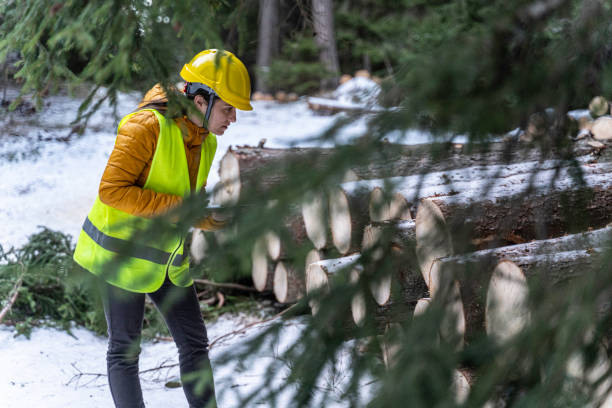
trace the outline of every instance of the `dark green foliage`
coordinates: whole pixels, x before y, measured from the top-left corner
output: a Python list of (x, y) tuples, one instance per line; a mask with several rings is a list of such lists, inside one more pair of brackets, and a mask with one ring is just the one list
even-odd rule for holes
[[(586, 107), (591, 96), (612, 91), (612, 53), (610, 46), (612, 7), (609, 2), (595, 0), (525, 1), (433, 1), (413, 0), (377, 2), (362, 0), (337, 2), (337, 30), (343, 72), (351, 72), (369, 60), (373, 72), (386, 76), (382, 98), (399, 108), (371, 116), (363, 135), (351, 145), (339, 147), (325, 168), (312, 168), (314, 158), (284, 167), (289, 181), (264, 193), (246, 189), (237, 205), (224, 210), (232, 216), (230, 240), (209, 250), (204, 266), (192, 270), (198, 278), (205, 272), (217, 281), (243, 279), (250, 274), (250, 252), (256, 239), (269, 229), (277, 230), (306, 198), (337, 184), (349, 166), (366, 163), (381, 150), (380, 143), (392, 133), (421, 128), (444, 142), (461, 133), (472, 143), (484, 142), (525, 124), (529, 115), (546, 113), (551, 126), (547, 134), (533, 142), (547, 160), (555, 146), (564, 164), (575, 163), (567, 135), (566, 110)], [(603, 349), (609, 360), (612, 319), (610, 308), (599, 310), (612, 293), (611, 255), (608, 247), (584, 275), (554, 289), (530, 281), (530, 325), (503, 344), (483, 334), (472, 337), (462, 351), (445, 341), (438, 342), (438, 329), (444, 322), (444, 307), (435, 300), (423, 316), (407, 320), (384, 335), (402, 346), (392, 369), (386, 370), (380, 360), (381, 331), (371, 312), (363, 327), (352, 326), (349, 305), (354, 295), (367, 290), (374, 276), (367, 273), (356, 283), (351, 283), (346, 270), (333, 277), (329, 292), (314, 293), (283, 317), (294, 319), (307, 310), (307, 301), (318, 300), (321, 312), (314, 318), (302, 317), (303, 333), (267, 367), (264, 385), (243, 398), (243, 406), (251, 406), (260, 400), (274, 401), (283, 389), (294, 390), (293, 406), (326, 405), (315, 398), (315, 389), (328, 400), (337, 397), (354, 406), (389, 407), (482, 407), (489, 400), (508, 407), (573, 407), (593, 401), (597, 386), (612, 376), (610, 369), (593, 379), (571, 378), (565, 371), (571, 356), (581, 356), (588, 368)], [(171, 84), (178, 70), (177, 62), (207, 46), (222, 45), (210, 20), (222, 14), (243, 27), (235, 29), (234, 44), (249, 50), (249, 41), (240, 42), (238, 33), (251, 32), (253, 10), (243, 2), (227, 2), (231, 12), (218, 2), (157, 2), (154, 11), (138, 2), (103, 2), (120, 13), (78, 33), (70, 29), (75, 21), (100, 18), (102, 8), (67, 3), (54, 12), (39, 1), (30, 1), (25, 8), (5, 2), (3, 30), (9, 34), (0, 41), (0, 53), (14, 46), (24, 55), (22, 72), (27, 88), (39, 90), (51, 80), (92, 81), (92, 86), (106, 86), (109, 91), (140, 85), (138, 80)], [(298, 27), (284, 44), (282, 56), (273, 68), (277, 87), (303, 86), (306, 91), (317, 82), (316, 55), (304, 9), (306, 2), (299, 1), (284, 21)], [(7, 277), (2, 286), (5, 295), (23, 273), (25, 291), (53, 289), (61, 300), (67, 295), (58, 283), (70, 268), (61, 269), (66, 256), (55, 259), (42, 252), (32, 259), (52, 259), (29, 270), (15, 258), (0, 269)], [(288, 319), (272, 326), (242, 350), (233, 350), (222, 358), (249, 362), (249, 357), (275, 346)], [(206, 215), (207, 195), (194, 195), (167, 216), (180, 219), (183, 231)], [(449, 390), (455, 368), (469, 368), (474, 374), (473, 388), (464, 404), (459, 404)], [(43, 309), (35, 295), (25, 295), (15, 310), (24, 320), (41, 306), (38, 318), (61, 312)], [(587, 199), (569, 203), (567, 217), (584, 218), (571, 221), (573, 230), (588, 228)], [(87, 36), (103, 39), (95, 48), (104, 50), (79, 70), (60, 49), (88, 55), (94, 49)], [(343, 115), (318, 141), (332, 142), (355, 117)], [(94, 320), (81, 317), (72, 306), (60, 313), (84, 324)], [(332, 377), (345, 379), (340, 390), (321, 386)], [(65, 240), (50, 240), (59, 253), (68, 253)], [(273, 377), (284, 368), (290, 369), (280, 382)], [(59, 65), (47, 75), (46, 65), (50, 60)], [(164, 220), (160, 220), (147, 235), (159, 232)], [(462, 237), (470, 236), (458, 226), (452, 233)], [(156, 22), (161, 15), (169, 16), (169, 23)], [(444, 161), (444, 150), (431, 153)], [(372, 385), (363, 396), (364, 383)], [(577, 187), (583, 176), (576, 172)], [(329, 369), (342, 359), (343, 366)], [(49, 57), (47, 47), (55, 52)]]
[(87, 279), (83, 271), (78, 269), (72, 260), (73, 245), (71, 237), (44, 227), (40, 232), (31, 236), (28, 242), (20, 249), (1, 253), (0, 286), (2, 300), (7, 299), (12, 295), (13, 287), (18, 280), (22, 280), (17, 299), (10, 311), (7, 319), (16, 324), (19, 333), (28, 335), (33, 327), (41, 324), (60, 327), (69, 330), (73, 322), (103, 334), (106, 328), (102, 307), (92, 279)]

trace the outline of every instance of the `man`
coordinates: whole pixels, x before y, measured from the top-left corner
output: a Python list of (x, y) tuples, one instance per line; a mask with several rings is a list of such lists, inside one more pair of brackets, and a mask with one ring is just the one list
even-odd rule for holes
[[(168, 99), (159, 83), (148, 91), (136, 111), (123, 118), (119, 124), (116, 142), (101, 180), (99, 194), (79, 236), (74, 258), (78, 264), (103, 280), (103, 301), (109, 336), (107, 363), (110, 390), (116, 407), (144, 407), (138, 372), (138, 363), (145, 297), (149, 296), (163, 316), (178, 348), (182, 385), (190, 407), (197, 408), (216, 406), (211, 366), (208, 356), (208, 340), (193, 282), (189, 274), (189, 253), (184, 247), (184, 238), (176, 226), (168, 225), (157, 234), (143, 234), (151, 225), (152, 219), (179, 205), (185, 197), (204, 188), (216, 149), (216, 135), (222, 135), (236, 119), (236, 109), (250, 110), (250, 80), (244, 64), (229, 51), (203, 50), (182, 68), (180, 75), (186, 82), (182, 93), (194, 103), (184, 115), (174, 118), (165, 117)], [(211, 215), (196, 226), (203, 229), (216, 229), (222, 224)]]

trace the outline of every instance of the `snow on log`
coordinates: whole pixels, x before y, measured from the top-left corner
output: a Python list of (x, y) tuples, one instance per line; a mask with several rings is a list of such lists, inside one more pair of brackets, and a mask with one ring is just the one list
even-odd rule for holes
[(276, 299), (281, 303), (294, 303), (303, 297), (305, 289), (305, 279), (304, 274), (294, 267), (288, 264), (282, 262), (278, 262), (274, 271), (273, 288)]
[[(544, 285), (548, 287), (564, 283), (573, 278), (584, 274), (598, 265), (600, 249), (612, 238), (612, 226), (603, 229), (559, 238), (479, 251), (473, 253), (442, 258), (434, 261), (430, 272), (429, 289), (433, 299), (441, 297), (450, 305), (459, 300), (464, 313), (466, 341), (470, 341), (485, 332), (485, 327), (488, 332), (499, 338), (506, 338), (516, 330), (512, 328), (524, 324), (520, 322), (507, 324), (495, 322), (511, 320), (512, 312), (505, 311), (513, 309), (520, 315), (519, 319), (525, 320), (520, 296), (509, 296), (510, 292), (521, 293), (521, 283), (524, 279), (529, 285)], [(499, 317), (491, 316), (491, 326), (484, 321), (488, 308), (499, 311)], [(459, 295), (453, 293), (453, 285), (458, 285)], [(486, 300), (487, 290), (491, 293), (491, 301)], [(454, 309), (459, 310), (459, 305), (455, 305)], [(516, 298), (518, 303), (513, 303)]]
[[(309, 294), (320, 289), (326, 291), (328, 291), (330, 287), (330, 278), (337, 272), (345, 268), (352, 267), (359, 258), (360, 254), (355, 254), (340, 258), (324, 260), (313, 263), (309, 265), (306, 271), (306, 293)], [(311, 307), (313, 316), (317, 313), (319, 307), (318, 302), (311, 300), (309, 303)]]
[[(387, 143), (382, 143), (374, 147), (373, 153), (368, 155), (367, 163), (349, 166), (354, 176), (362, 180), (379, 179), (396, 176), (420, 175), (426, 173), (439, 172), (484, 165), (525, 162), (533, 161), (538, 162), (543, 158), (563, 157), (568, 154), (552, 149), (544, 153), (537, 149), (529, 148), (514, 143), (500, 143), (461, 145), (449, 143), (425, 145), (402, 145)], [(216, 203), (226, 205), (236, 204), (245, 186), (256, 191), (264, 191), (286, 181), (289, 167), (300, 167), (323, 170), (338, 153), (334, 148), (294, 148), (276, 149), (260, 147), (240, 146), (228, 149), (221, 160), (219, 170), (220, 181), (214, 192)], [(600, 150), (584, 144), (574, 144), (572, 154), (577, 158)]]
[(334, 245), (343, 256), (349, 253), (359, 251), (363, 233), (363, 229), (369, 220), (369, 216), (367, 194), (363, 193), (358, 190), (348, 193), (340, 188), (334, 188), (330, 190), (329, 199), (329, 215), (332, 241)]
[(251, 273), (254, 286), (260, 292), (273, 290), (274, 266), (267, 256), (266, 239), (262, 237), (257, 239), (251, 253), (252, 269)]
[(398, 193), (392, 193), (389, 198), (385, 194), (384, 190), (380, 187), (374, 187), (370, 195), (369, 210), (370, 219), (374, 222), (379, 222), (395, 220), (411, 220), (410, 205), (407, 199), (402, 195)]
[(302, 216), (307, 236), (313, 244), (315, 248), (320, 250), (326, 247), (329, 242), (329, 238), (328, 209), (328, 201), (327, 196), (323, 193), (313, 194), (302, 205)]

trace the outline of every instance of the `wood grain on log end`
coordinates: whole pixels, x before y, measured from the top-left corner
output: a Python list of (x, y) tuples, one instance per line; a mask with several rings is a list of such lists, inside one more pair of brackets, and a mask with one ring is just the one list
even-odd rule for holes
[(415, 223), (416, 239), (416, 250), (417, 258), (421, 272), (426, 283), (430, 282), (430, 269), (435, 259), (451, 255), (453, 253), (451, 237), (447, 227), (443, 213), (437, 205), (430, 199), (423, 199), (420, 203), (417, 211)]
[(227, 205), (232, 205), (238, 202), (240, 195), (241, 186), (240, 175), (240, 166), (238, 160), (231, 151), (228, 151), (221, 160), (219, 167), (220, 184), (221, 186), (215, 195), (215, 200), (218, 204)]
[(266, 244), (267, 252), (269, 256), (273, 261), (277, 261), (281, 256), (282, 249), (282, 245), (281, 240), (278, 234), (272, 231), (268, 231), (265, 235), (265, 240)]
[[(365, 294), (360, 291), (352, 298), (351, 303), (351, 311), (353, 320), (357, 326), (361, 326), (365, 322), (366, 312), (366, 303)], [(354, 268), (351, 271), (350, 278), (351, 282), (355, 284), (359, 281), (360, 272), (359, 268)]]
[(495, 338), (500, 341), (504, 341), (519, 333), (530, 320), (527, 302), (528, 294), (527, 280), (522, 270), (513, 262), (507, 260), (503, 260), (497, 264), (493, 271), (487, 292), (485, 311), (485, 322), (487, 334)]
[(192, 238), (190, 246), (190, 254), (192, 259), (195, 264), (199, 264), (205, 257), (206, 252), (208, 249), (208, 244), (203, 230), (196, 228), (195, 227), (192, 234)]
[(411, 220), (412, 218), (409, 208), (409, 203), (403, 195), (398, 193), (394, 193), (389, 200), (380, 187), (375, 187), (372, 191), (370, 196), (369, 209), (370, 219), (374, 222), (380, 222), (394, 220)]
[(275, 268), (273, 284), (275, 297), (281, 303), (292, 303), (296, 302), (303, 297), (305, 288), (304, 276), (297, 270), (288, 265), (286, 266), (283, 262), (279, 262)]
[(328, 228), (327, 221), (327, 208), (325, 196), (322, 194), (313, 194), (310, 200), (305, 201), (302, 206), (302, 214), (307, 235), (316, 249), (323, 249), (327, 244), (328, 240), (328, 236), (327, 232)]
[(260, 292), (271, 290), (273, 289), (273, 268), (267, 256), (267, 252), (265, 239), (261, 238), (256, 241), (251, 253), (252, 267), (252, 278), (254, 286)]

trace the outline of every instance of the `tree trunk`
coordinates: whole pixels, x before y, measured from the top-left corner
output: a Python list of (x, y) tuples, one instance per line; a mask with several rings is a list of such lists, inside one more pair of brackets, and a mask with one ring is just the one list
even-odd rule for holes
[(260, 92), (269, 93), (270, 89), (268, 82), (268, 78), (271, 62), (278, 52), (279, 46), (279, 0), (260, 0), (259, 3), (257, 62), (256, 84), (255, 89)]
[[(612, 181), (608, 175), (612, 167), (609, 162), (586, 166), (581, 166), (580, 170), (584, 176), (585, 185), (575, 184), (571, 175), (574, 169), (560, 169), (557, 175), (553, 169), (541, 172), (535, 177), (531, 192), (525, 193), (530, 179), (534, 174), (518, 175), (498, 180), (492, 180), (492, 186), (483, 186), (479, 189), (467, 186), (454, 195), (435, 196), (423, 201), (431, 208), (431, 213), (436, 213), (436, 222), (427, 227), (429, 233), (447, 236), (442, 230), (453, 231), (451, 248), (457, 253), (473, 251), (480, 242), (490, 240), (501, 242), (506, 241), (518, 243), (536, 239), (546, 239), (589, 228), (600, 228), (612, 221)], [(438, 257), (450, 254), (447, 246), (440, 250)], [(422, 247), (419, 243), (419, 216), (417, 211), (417, 246)], [(428, 251), (434, 251), (433, 246), (437, 242), (430, 242)], [(432, 228), (439, 228), (437, 232)]]
[[(454, 256), (435, 260), (431, 268), (429, 288), (433, 299), (442, 299), (451, 309), (462, 311), (458, 313), (459, 326), (464, 326), (463, 334), (468, 342), (474, 339), (486, 330), (491, 334), (501, 339), (507, 338), (521, 328), (527, 316), (526, 308), (527, 280), (533, 285), (555, 286), (593, 270), (599, 259), (599, 250), (593, 249), (605, 244), (612, 234), (612, 226), (596, 231), (553, 239), (475, 252), (470, 254)], [(485, 323), (485, 310), (496, 310), (490, 318), (490, 322)], [(453, 285), (457, 285), (459, 292), (454, 289)]]
[(332, 0), (312, 0), (312, 15), (315, 38), (317, 44), (319, 48), (319, 54), (321, 62), (328, 72), (327, 77), (322, 80), (321, 84), (322, 90), (334, 89), (337, 85), (340, 72), (338, 55), (336, 45), (334, 26), (334, 12)]
[[(505, 143), (493, 143), (489, 145), (458, 146), (450, 144), (400, 145), (384, 143), (376, 146), (376, 151), (368, 155), (368, 160), (362, 164), (351, 165), (350, 169), (359, 180), (370, 180), (401, 176), (418, 175), (486, 165), (537, 161), (543, 158), (543, 153), (536, 149), (530, 149)], [(310, 170), (322, 170), (329, 166), (331, 162), (337, 158), (337, 150), (329, 148), (300, 148), (278, 149), (243, 146), (228, 149), (221, 160), (219, 171), (220, 181), (215, 190), (215, 201), (220, 204), (233, 204), (237, 202), (243, 190), (262, 192), (278, 186), (287, 180), (287, 176), (291, 171)], [(574, 156), (578, 157), (593, 153), (592, 160), (597, 161), (597, 154), (604, 155), (600, 160), (612, 160), (607, 156), (609, 148), (602, 152), (589, 146), (580, 144), (572, 152)], [(435, 184), (448, 183), (447, 176), (438, 174)], [(379, 187), (384, 187), (384, 181), (380, 180), (370, 185), (369, 190)], [(551, 158), (559, 157), (561, 152), (547, 152)], [(474, 176), (470, 173), (456, 175), (464, 179)], [(415, 186), (419, 185), (420, 176), (412, 181)], [(414, 202), (414, 197), (408, 201)]]

